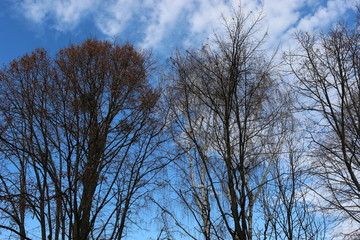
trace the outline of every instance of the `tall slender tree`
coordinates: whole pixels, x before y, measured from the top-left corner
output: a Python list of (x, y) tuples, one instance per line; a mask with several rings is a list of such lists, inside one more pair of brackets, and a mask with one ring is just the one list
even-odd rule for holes
[(360, 194), (359, 174), (360, 166), (359, 149), (360, 130), (359, 126), (360, 118), (360, 107), (359, 103), (360, 83), (359, 69), (360, 65), (360, 40), (358, 21), (354, 26), (343, 24), (339, 24), (326, 33), (320, 34), (299, 33), (297, 37), (301, 49), (300, 53), (288, 55), (288, 59), (299, 84), (297, 89), (303, 96), (301, 106), (305, 113), (311, 113), (310, 118), (314, 126), (311, 136), (314, 147), (312, 154), (314, 174), (320, 181), (317, 189), (318, 196), (323, 199), (324, 207), (338, 211), (342, 216), (360, 224), (360, 210), (359, 206)]
[[(289, 115), (287, 96), (282, 90), (271, 58), (267, 58), (262, 48), (266, 35), (259, 32), (261, 16), (245, 15), (240, 11), (235, 13), (232, 21), (225, 21), (224, 33), (214, 35), (214, 41), (197, 50), (190, 50), (184, 53), (178, 53), (172, 60), (172, 112), (175, 123), (174, 140), (183, 153), (183, 158), (176, 163), (182, 182), (177, 186), (172, 186), (176, 194), (186, 206), (197, 225), (197, 230), (204, 239), (252, 239), (253, 233), (254, 210), (263, 186), (267, 180), (270, 169), (275, 160), (280, 153), (286, 120)], [(197, 235), (185, 228), (185, 223), (180, 229), (195, 240)], [(171, 212), (172, 219), (180, 226), (179, 220), (175, 218), (175, 212)]]

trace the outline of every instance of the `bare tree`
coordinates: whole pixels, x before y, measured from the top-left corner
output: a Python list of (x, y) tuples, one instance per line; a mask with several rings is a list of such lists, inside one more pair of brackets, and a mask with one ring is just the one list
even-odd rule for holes
[(258, 231), (257, 239), (276, 239), (299, 240), (305, 240), (326, 239), (327, 229), (330, 225), (323, 212), (317, 208), (310, 190), (306, 186), (312, 182), (312, 177), (309, 171), (309, 164), (305, 161), (308, 159), (304, 157), (304, 148), (301, 147), (303, 140), (297, 137), (293, 132), (289, 131), (286, 137), (286, 143), (283, 147), (283, 152), (273, 164), (272, 169), (269, 175), (269, 180), (265, 185), (261, 193), (264, 222), (261, 227), (262, 231)]
[(272, 165), (280, 152), (286, 119), (289, 114), (287, 96), (282, 90), (274, 70), (272, 59), (267, 59), (265, 52), (260, 49), (266, 36), (259, 33), (260, 16), (245, 15), (240, 11), (235, 13), (231, 22), (225, 21), (224, 33), (215, 34), (213, 42), (205, 45), (199, 50), (190, 50), (185, 53), (178, 53), (172, 60), (173, 72), (171, 73), (172, 113), (175, 122), (174, 139), (179, 149), (184, 153), (181, 159), (175, 162), (177, 171), (180, 175), (181, 181), (179, 185), (173, 184), (171, 187), (194, 219), (196, 231), (191, 231), (176, 216), (176, 212), (170, 212), (176, 224), (192, 239), (197, 239), (197, 232), (205, 239), (252, 239), (254, 210)]
[(301, 103), (304, 112), (309, 114), (314, 127), (311, 131), (311, 138), (316, 147), (312, 153), (314, 174), (318, 177), (320, 186), (316, 189), (320, 197), (327, 203), (324, 207), (340, 211), (342, 216), (360, 223), (360, 210), (359, 206), (360, 196), (359, 173), (360, 168), (359, 149), (360, 130), (359, 126), (360, 118), (360, 106), (359, 95), (360, 84), (359, 65), (360, 61), (359, 42), (359, 26), (350, 27), (343, 24), (339, 24), (325, 34), (317, 34), (299, 33), (297, 37), (301, 49), (299, 53), (289, 55), (288, 60), (299, 83), (298, 90), (303, 96)]
[(15, 233), (25, 239), (30, 238), (31, 232), (25, 225), (32, 215), (36, 221), (35, 225), (41, 229), (41, 235), (34, 238), (49, 239), (122, 239), (126, 234), (126, 224), (136, 211), (135, 205), (142, 202), (144, 197), (152, 188), (150, 184), (156, 174), (164, 165), (162, 158), (155, 152), (163, 141), (161, 134), (164, 124), (164, 117), (155, 112), (159, 94), (148, 82), (148, 75), (151, 71), (152, 63), (148, 55), (137, 50), (129, 44), (121, 46), (104, 41), (90, 40), (85, 41), (82, 45), (72, 45), (59, 51), (54, 58), (49, 57), (45, 50), (39, 49), (12, 62), (0, 72), (1, 124), (1, 133), (0, 137), (1, 155), (6, 165), (1, 173), (1, 213), (4, 220), (1, 227)]

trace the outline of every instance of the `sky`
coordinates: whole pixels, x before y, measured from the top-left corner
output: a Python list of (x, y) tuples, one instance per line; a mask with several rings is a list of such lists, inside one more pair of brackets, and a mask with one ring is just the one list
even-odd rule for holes
[[(157, 58), (164, 60), (171, 56), (176, 49), (197, 48), (208, 39), (211, 34), (222, 27), (221, 17), (230, 18), (234, 8), (236, 9), (240, 4), (239, 0), (0, 0), (0, 65), (8, 64), (12, 60), (39, 47), (45, 48), (52, 54), (71, 43), (78, 44), (88, 38), (115, 41), (122, 43), (129, 42), (142, 49), (151, 50)], [(241, 7), (245, 13), (252, 12), (256, 15), (259, 11), (263, 12), (263, 29), (268, 31), (268, 46), (276, 48), (279, 43), (284, 49), (295, 46), (294, 33), (298, 31), (324, 31), (338, 21), (348, 21), (349, 17), (354, 15), (356, 0), (243, 0)]]
[[(51, 54), (55, 54), (59, 49), (67, 46), (71, 43), (78, 44), (88, 38), (104, 39), (121, 43), (130, 42), (142, 49), (151, 50), (157, 58), (166, 59), (174, 53), (174, 49), (198, 48), (215, 31), (222, 28), (221, 17), (230, 18), (234, 8), (240, 7), (240, 0), (0, 0), (0, 66), (38, 47), (46, 48)], [(281, 43), (281, 46), (288, 47), (294, 44), (294, 31), (311, 31), (325, 29), (338, 21), (346, 20), (354, 12), (356, 0), (243, 0), (241, 6), (244, 12), (251, 12), (255, 14), (262, 10), (264, 18), (262, 24), (263, 29), (268, 31), (269, 36), (267, 44), (271, 47)]]

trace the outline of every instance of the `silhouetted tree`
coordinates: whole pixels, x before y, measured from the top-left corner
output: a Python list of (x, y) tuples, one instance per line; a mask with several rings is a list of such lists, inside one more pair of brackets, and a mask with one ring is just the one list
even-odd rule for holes
[(163, 167), (164, 163), (160, 157), (154, 153), (163, 141), (161, 133), (165, 120), (156, 112), (156, 106), (160, 93), (147, 82), (153, 63), (147, 54), (137, 50), (130, 44), (118, 45), (103, 41), (89, 39), (80, 45), (71, 45), (60, 50), (53, 59), (44, 49), (38, 49), (13, 61), (0, 72), (0, 147), (2, 160), (0, 193), (1, 227), (9, 230), (25, 239), (31, 237), (31, 233), (27, 226), (36, 226), (40, 228), (41, 239), (120, 239), (125, 236), (127, 219), (131, 218), (136, 211), (135, 207), (152, 188), (150, 184), (156, 173)]
[[(312, 240), (326, 239), (328, 233), (327, 228), (330, 225), (324, 214), (316, 205), (313, 198), (311, 190), (306, 186), (313, 181), (310, 172), (310, 167), (305, 156), (304, 147), (302, 147), (304, 140), (295, 135), (295, 131), (288, 131), (285, 143), (283, 146), (283, 152), (275, 162), (274, 162), (267, 181), (262, 189), (261, 198), (261, 208), (264, 212), (263, 217), (264, 223), (256, 239)], [(294, 126), (294, 121), (289, 120), (289, 124)]]
[(360, 141), (360, 100), (360, 77), (359, 73), (360, 63), (360, 50), (359, 25), (349, 26), (343, 24), (339, 24), (327, 33), (323, 34), (298, 33), (297, 37), (301, 49), (299, 53), (289, 55), (288, 59), (299, 84), (297, 89), (302, 95), (301, 107), (309, 116), (314, 127), (310, 131), (314, 148), (311, 154), (313, 161), (313, 173), (321, 181), (315, 190), (322, 199), (327, 210), (331, 209), (339, 211), (341, 216), (360, 223), (360, 210), (359, 206), (360, 194), (359, 174), (360, 168)]
[(175, 162), (180, 181), (170, 187), (183, 204), (194, 221), (196, 232), (192, 231), (178, 216), (175, 211), (164, 210), (181, 230), (192, 239), (198, 239), (198, 233), (204, 239), (252, 239), (253, 233), (254, 209), (258, 202), (262, 187), (268, 179), (269, 171), (280, 153), (289, 111), (288, 95), (283, 92), (271, 58), (267, 58), (262, 46), (265, 36), (259, 33), (260, 16), (245, 15), (240, 11), (235, 13), (231, 22), (225, 21), (224, 33), (215, 34), (214, 41), (197, 50), (190, 50), (184, 53), (179, 53), (172, 59), (171, 86), (172, 115), (175, 122), (174, 139), (180, 151), (184, 153), (180, 159)]

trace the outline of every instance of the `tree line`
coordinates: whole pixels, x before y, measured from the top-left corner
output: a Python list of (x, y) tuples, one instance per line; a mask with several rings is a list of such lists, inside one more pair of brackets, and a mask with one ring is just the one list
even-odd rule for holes
[[(246, 14), (237, 10), (231, 20), (224, 19), (224, 28), (221, 33), (214, 33), (212, 41), (198, 49), (179, 50), (169, 59), (167, 68), (159, 78), (159, 85), (149, 82), (155, 75), (156, 65), (150, 53), (136, 48), (131, 44), (119, 44), (89, 38), (79, 45), (72, 44), (60, 50), (53, 57), (44, 49), (37, 49), (14, 60), (0, 70), (0, 235), (12, 239), (84, 239), (129, 239), (134, 231), (146, 228), (150, 218), (157, 222), (149, 231), (156, 235), (153, 239), (218, 239), (251, 240), (281, 239), (294, 240), (357, 239), (360, 235), (360, 145), (360, 39), (358, 15), (351, 24), (339, 23), (325, 33), (296, 33), (298, 48), (292, 52), (270, 54), (264, 47), (267, 36), (260, 29), (261, 16)], [(351, 222), (355, 227), (349, 232), (335, 227), (345, 221)]]

